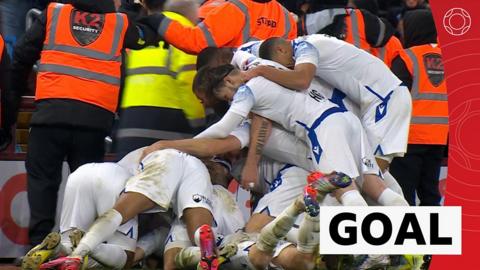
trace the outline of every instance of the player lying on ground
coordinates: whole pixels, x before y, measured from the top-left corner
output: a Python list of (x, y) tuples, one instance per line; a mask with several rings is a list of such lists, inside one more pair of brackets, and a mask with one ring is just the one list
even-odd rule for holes
[[(185, 222), (190, 240), (194, 244), (195, 233), (199, 234), (202, 225), (206, 224), (210, 226), (212, 222), (211, 205), (212, 188), (207, 169), (201, 161), (177, 150), (169, 149), (155, 152), (142, 159), (140, 171), (126, 181), (125, 192), (120, 195), (113, 208), (107, 211), (95, 221), (69, 257), (58, 259), (41, 266), (46, 268), (69, 265), (74, 269), (79, 267), (86, 255), (90, 254), (98, 245), (111, 237), (120, 226), (140, 213), (150, 210), (154, 212), (165, 211), (172, 207), (175, 214)], [(209, 240), (214, 241), (208, 236), (212, 233), (208, 226), (206, 235)], [(200, 241), (202, 245), (208, 244)]]
[[(339, 173), (334, 173), (325, 177), (315, 173), (310, 177), (312, 181), (305, 190), (309, 190), (305, 193), (305, 204), (301, 194), (291, 203), (270, 223), (262, 229), (260, 233), (239, 233), (232, 235), (226, 237), (220, 249), (227, 249), (229, 252), (224, 252), (227, 256), (221, 265), (221, 269), (229, 269), (236, 270), (249, 269), (254, 270), (266, 269), (271, 264), (284, 269), (296, 270), (313, 269), (313, 259), (318, 246), (319, 227), (318, 214), (318, 203), (328, 192), (320, 192), (316, 189), (326, 190), (327, 188), (331, 191), (344, 186), (349, 185), (352, 180), (343, 174)], [(305, 209), (309, 210), (309, 214), (299, 218), (302, 220), (298, 232), (299, 236), (298, 240), (294, 243), (283, 241), (301, 214), (305, 212)], [(198, 262), (199, 254), (199, 249), (183, 249), (177, 258), (178, 267), (186, 267), (182, 259), (183, 257), (196, 258)], [(189, 256), (184, 256), (185, 252)]]

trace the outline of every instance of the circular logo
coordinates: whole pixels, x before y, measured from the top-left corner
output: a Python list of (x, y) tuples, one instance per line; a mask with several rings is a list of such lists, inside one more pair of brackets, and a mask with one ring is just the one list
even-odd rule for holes
[(202, 197), (198, 194), (193, 195), (193, 198), (192, 198), (194, 202), (199, 203), (202, 199)]
[(443, 18), (443, 24), (446, 31), (450, 34), (455, 36), (459, 36), (464, 34), (470, 29), (471, 25), (471, 18), (469, 13), (465, 9), (461, 8), (452, 8), (446, 12)]

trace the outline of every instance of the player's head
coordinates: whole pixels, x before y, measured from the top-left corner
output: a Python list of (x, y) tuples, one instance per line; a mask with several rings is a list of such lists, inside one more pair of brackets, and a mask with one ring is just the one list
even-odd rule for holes
[(198, 70), (205, 66), (214, 67), (230, 63), (233, 57), (233, 53), (232, 48), (226, 47), (221, 48), (211, 47), (207, 47), (200, 52), (197, 57), (196, 68)]
[(206, 82), (205, 93), (206, 99), (217, 99), (227, 101), (232, 101), (235, 94), (237, 90), (246, 80), (242, 72), (231, 64), (227, 64), (221, 66), (210, 68), (206, 71)]
[(214, 157), (210, 159), (203, 159), (203, 163), (204, 163), (209, 172), (212, 184), (220, 185), (228, 188), (229, 183), (233, 178), (230, 173), (232, 168), (231, 163), (227, 160), (220, 157)]
[(259, 49), (259, 57), (265, 59), (269, 60), (274, 61), (281, 64), (286, 67), (290, 68), (294, 66), (293, 49), (291, 43), (287, 40), (283, 38), (277, 37), (273, 37), (263, 41)]

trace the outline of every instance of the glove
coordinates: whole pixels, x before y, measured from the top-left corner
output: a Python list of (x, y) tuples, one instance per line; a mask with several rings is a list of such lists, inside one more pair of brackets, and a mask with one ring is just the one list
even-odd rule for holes
[(12, 136), (9, 131), (6, 130), (2, 128), (0, 128), (0, 152), (4, 151), (10, 144), (12, 140)]
[(141, 27), (141, 39), (145, 40), (145, 45), (150, 46), (157, 46), (163, 38), (158, 32), (161, 23), (166, 17), (162, 14), (154, 14), (142, 17), (136, 21)]

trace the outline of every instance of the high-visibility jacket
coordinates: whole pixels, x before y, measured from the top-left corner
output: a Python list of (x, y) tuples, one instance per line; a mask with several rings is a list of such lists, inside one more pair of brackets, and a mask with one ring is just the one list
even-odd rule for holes
[(407, 49), (401, 55), (408, 69), (412, 76), (412, 87), (411, 92), (413, 103), (412, 117), (409, 136), (409, 144), (425, 144), (446, 145), (448, 134), (448, 117), (447, 90), (444, 75), (444, 70), (440, 48), (435, 44), (424, 44), (426, 45), (415, 46)]
[(207, 47), (238, 47), (241, 45), (253, 40), (263, 40), (273, 37), (283, 37), (289, 39), (294, 39), (297, 34), (296, 22), (290, 12), (275, 0), (263, 3), (250, 0), (230, 0), (209, 12), (205, 20), (194, 27), (187, 27), (173, 20), (166, 18), (162, 21), (159, 27), (158, 32), (167, 42), (176, 47), (187, 52), (197, 54), (203, 49)]
[[(126, 108), (140, 106), (146, 106), (177, 109), (183, 110), (192, 127), (197, 127), (204, 124), (205, 113), (202, 105), (193, 93), (192, 88), (193, 79), (195, 75), (196, 56), (188, 54), (172, 46), (167, 49), (164, 48), (164, 42), (160, 42), (158, 47), (151, 46), (140, 50), (130, 50), (127, 55), (126, 62), (126, 73), (125, 84), (121, 104), (121, 108)], [(187, 18), (179, 14), (171, 12), (164, 12), (164, 15), (186, 26), (194, 26)]]
[(4, 47), (4, 41), (2, 36), (0, 34), (0, 61), (1, 63)]
[(202, 20), (206, 18), (209, 12), (226, 2), (226, 0), (205, 0), (201, 5), (198, 10), (198, 17)]
[[(48, 7), (47, 13), (46, 34), (40, 60), (36, 86), (36, 100), (49, 99), (74, 99), (101, 107), (112, 112), (116, 111), (118, 101), (120, 78), (121, 52), (128, 23), (127, 15), (118, 13), (95, 14), (77, 10), (71, 5), (67, 4), (51, 3)], [(74, 35), (73, 31), (80, 31), (80, 35)]]
[(403, 47), (400, 41), (397, 37), (393, 36), (391, 36), (387, 43), (383, 47), (377, 48), (371, 48), (370, 52), (374, 55), (380, 59), (390, 68), (391, 68), (392, 62), (402, 51)]
[(363, 15), (360, 9), (346, 9), (347, 16), (345, 18), (346, 31), (345, 32), (345, 41), (357, 47), (369, 52), (371, 47), (367, 40), (365, 30), (365, 24)]
[(364, 50), (381, 59), (387, 66), (391, 67), (391, 64), (394, 58), (399, 55), (400, 51), (404, 49), (399, 39), (394, 36), (391, 36), (386, 44), (382, 47), (375, 47), (371, 46), (367, 40), (364, 17), (360, 9), (346, 9), (347, 16), (345, 18), (346, 29), (345, 34), (345, 41), (355, 46)]

